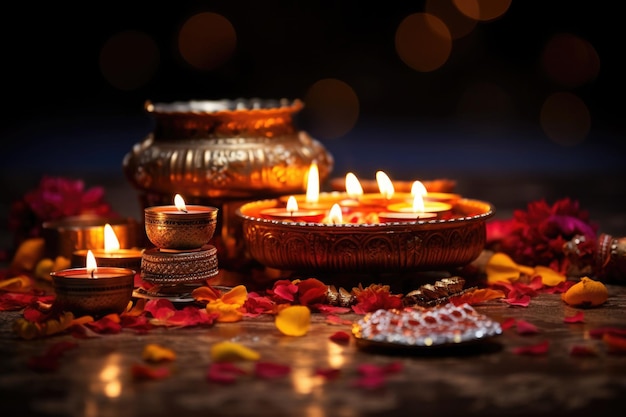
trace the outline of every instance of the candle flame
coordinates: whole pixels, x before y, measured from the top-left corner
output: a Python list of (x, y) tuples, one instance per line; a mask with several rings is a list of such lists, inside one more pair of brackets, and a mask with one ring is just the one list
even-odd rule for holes
[(104, 250), (108, 252), (109, 251), (120, 250), (120, 244), (118, 239), (111, 225), (107, 223), (104, 227)]
[(411, 195), (416, 196), (416, 195), (425, 196), (427, 195), (427, 190), (423, 183), (422, 182), (417, 180), (413, 182), (411, 190)]
[(310, 166), (308, 173), (307, 179), (306, 200), (307, 203), (317, 203), (319, 199), (319, 172), (317, 164), (314, 160)]
[(356, 175), (349, 171), (346, 175), (345, 181), (346, 191), (349, 197), (355, 199), (359, 199), (363, 194), (363, 189)]
[(187, 210), (185, 202), (183, 198), (180, 194), (176, 194), (174, 198), (174, 202), (176, 207), (179, 211), (187, 212)]
[(425, 209), (424, 200), (422, 195), (418, 193), (417, 192), (414, 196), (413, 203), (413, 208), (412, 206), (413, 213), (423, 213)]
[(335, 203), (331, 208), (328, 215), (328, 223), (333, 224), (340, 224), (343, 222), (342, 215), (342, 211), (340, 205)]
[(290, 196), (288, 199), (286, 206), (286, 210), (291, 214), (298, 211), (299, 208), (298, 205), (296, 198), (294, 196)]
[(93, 277), (95, 272), (97, 272), (97, 263), (94, 255), (92, 251), (88, 250), (86, 257), (86, 269), (89, 274)]
[(376, 171), (376, 178), (378, 185), (380, 193), (387, 199), (391, 199), (393, 197), (395, 190), (392, 182), (385, 172), (381, 171)]

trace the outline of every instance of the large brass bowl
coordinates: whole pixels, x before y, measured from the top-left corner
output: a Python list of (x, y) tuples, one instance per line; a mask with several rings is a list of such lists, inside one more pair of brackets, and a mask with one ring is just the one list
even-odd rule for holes
[(276, 207), (281, 203), (275, 199), (261, 200), (242, 205), (236, 214), (242, 218), (244, 240), (250, 256), (264, 266), (288, 271), (356, 273), (372, 274), (394, 272), (446, 270), (466, 265), (476, 259), (484, 248), (486, 236), (486, 220), (495, 215), (495, 208), (488, 202), (462, 198), (453, 207), (453, 215), (450, 219), (368, 224), (333, 224), (294, 222), (262, 218), (260, 212), (265, 209)]

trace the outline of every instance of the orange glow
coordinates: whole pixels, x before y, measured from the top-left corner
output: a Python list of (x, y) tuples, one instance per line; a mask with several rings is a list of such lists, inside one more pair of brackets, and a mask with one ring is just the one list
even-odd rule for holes
[(346, 186), (346, 191), (349, 197), (353, 199), (359, 199), (363, 194), (363, 189), (356, 175), (351, 172), (346, 174), (345, 182)]
[(195, 15), (188, 19), (183, 25), (179, 33), (178, 42), (179, 51), (184, 60), (193, 67), (203, 70), (212, 70), (224, 64), (232, 55), (236, 47), (237, 39), (235, 30), (230, 21), (223, 16), (215, 13), (207, 12), (203, 12)]
[(331, 224), (341, 224), (343, 221), (342, 212), (341, 208), (339, 204), (333, 204), (329, 212), (328, 219), (328, 223)]
[(476, 27), (477, 21), (460, 12), (454, 3), (454, 0), (427, 0), (424, 11), (438, 17), (445, 23), (449, 30), (453, 39), (459, 39), (469, 34)]
[(393, 184), (387, 174), (382, 171), (376, 171), (376, 178), (380, 193), (383, 197), (387, 199), (391, 199), (394, 195), (395, 191)]
[(92, 273), (97, 271), (98, 266), (94, 255), (92, 251), (88, 249), (86, 257), (86, 269), (88, 273)]
[(118, 239), (111, 225), (107, 223), (104, 227), (104, 251), (114, 251), (120, 249), (120, 244)]
[(412, 209), (413, 213), (423, 213), (425, 210), (425, 206), (424, 202), (423, 195), (419, 193), (415, 193), (414, 196)]
[(326, 139), (332, 139), (340, 137), (349, 132), (355, 125), (358, 119), (360, 108), (359, 99), (353, 88), (345, 82), (337, 79), (324, 79), (316, 82), (308, 89), (304, 99), (306, 103), (305, 111), (312, 120), (311, 126), (312, 126), (311, 132), (313, 136)]
[(299, 209), (295, 196), (290, 196), (288, 199), (286, 206), (286, 210), (290, 213), (293, 213), (298, 211)]
[(502, 17), (509, 8), (511, 4), (511, 0), (452, 0), (461, 13), (473, 19), (484, 22), (496, 19)]
[(185, 202), (183, 198), (180, 194), (176, 194), (174, 198), (174, 203), (176, 207), (179, 211), (187, 212), (187, 210)]
[(395, 46), (397, 54), (406, 65), (415, 70), (422, 72), (428, 72), (436, 70), (445, 64), (450, 55), (452, 47), (452, 37), (449, 30), (444, 22), (439, 18), (433, 15), (426, 13), (416, 13), (406, 17), (397, 28), (395, 38)]
[(319, 200), (320, 185), (319, 184), (319, 172), (317, 164), (314, 160), (310, 166), (307, 177), (306, 200), (307, 203), (317, 203)]
[(423, 183), (417, 180), (413, 182), (411, 189), (411, 195), (416, 196), (418, 195), (422, 197), (426, 195), (427, 195), (427, 190)]

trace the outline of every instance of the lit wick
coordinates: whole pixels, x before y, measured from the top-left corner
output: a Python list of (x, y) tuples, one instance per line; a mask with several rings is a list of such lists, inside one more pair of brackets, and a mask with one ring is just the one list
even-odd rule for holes
[(174, 198), (174, 202), (177, 209), (185, 213), (188, 213), (184, 200), (180, 194), (176, 194)]
[(86, 269), (89, 274), (90, 274), (91, 278), (96, 278), (95, 275), (96, 270), (97, 272), (97, 263), (94, 255), (92, 251), (88, 250), (86, 257)]

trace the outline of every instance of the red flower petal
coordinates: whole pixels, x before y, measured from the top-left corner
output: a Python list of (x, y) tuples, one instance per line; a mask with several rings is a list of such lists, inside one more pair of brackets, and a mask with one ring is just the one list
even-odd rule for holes
[(520, 355), (533, 355), (538, 356), (547, 354), (549, 346), (549, 341), (546, 340), (542, 342), (535, 345), (531, 345), (527, 346), (517, 347), (513, 349), (513, 353)]
[(572, 316), (567, 317), (569, 316), (564, 317), (564, 322), (567, 323), (583, 323), (584, 321), (584, 314), (582, 311), (578, 311), (577, 313)]
[(256, 376), (265, 379), (270, 379), (282, 377), (289, 374), (291, 370), (290, 366), (281, 364), (266, 362), (256, 362), (255, 364), (254, 373)]
[(211, 364), (208, 369), (206, 377), (208, 381), (226, 384), (230, 384), (235, 383), (239, 375), (245, 375), (247, 372), (230, 362), (217, 362)]
[(335, 379), (339, 377), (341, 373), (341, 370), (336, 368), (329, 368), (327, 369), (316, 369), (314, 373), (316, 376), (320, 376), (328, 380)]
[(154, 380), (163, 379), (170, 376), (171, 372), (169, 368), (165, 367), (160, 367), (156, 368), (142, 364), (133, 364), (131, 368), (131, 374), (134, 379), (141, 380)]
[(511, 317), (506, 319), (501, 323), (501, 327), (503, 331), (513, 327), (515, 325), (516, 321), (516, 319)]
[(516, 321), (516, 323), (517, 333), (522, 335), (535, 334), (539, 332), (538, 328), (533, 324), (524, 320), (520, 319)]
[(343, 344), (348, 343), (351, 339), (351, 335), (344, 331), (338, 331), (331, 335), (329, 339), (337, 343), (341, 343)]
[(588, 346), (576, 345), (571, 347), (570, 351), (570, 355), (572, 356), (583, 357), (589, 357), (596, 356), (598, 355), (597, 351), (593, 348)]

